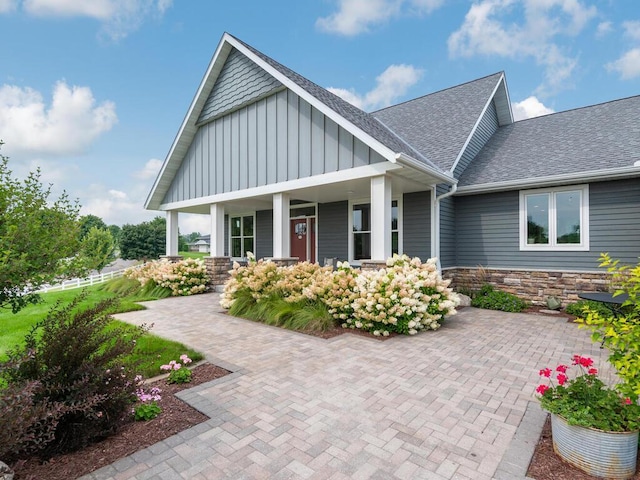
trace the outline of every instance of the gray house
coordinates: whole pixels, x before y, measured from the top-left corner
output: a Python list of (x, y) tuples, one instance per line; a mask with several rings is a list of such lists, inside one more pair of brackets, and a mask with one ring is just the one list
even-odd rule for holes
[(212, 272), (225, 273), (231, 259), (246, 257), (247, 253), (285, 263), (301, 260), (322, 261), (334, 257), (371, 269), (395, 253), (438, 259), (444, 274), (460, 286), (480, 278), (541, 303), (550, 294), (574, 299), (577, 291), (606, 289), (607, 277), (597, 269), (599, 253), (605, 251), (627, 263), (636, 263), (640, 254), (640, 96), (517, 122), (514, 122), (504, 73), (498, 73), (368, 114), (230, 35), (224, 34), (147, 200), (145, 208), (167, 212), (167, 256), (177, 256), (178, 214), (184, 212), (211, 216), (210, 265)]

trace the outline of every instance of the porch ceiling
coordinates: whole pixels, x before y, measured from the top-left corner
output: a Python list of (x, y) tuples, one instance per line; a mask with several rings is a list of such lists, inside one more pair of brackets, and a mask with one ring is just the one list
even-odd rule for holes
[[(350, 200), (361, 200), (370, 198), (370, 178), (358, 178), (327, 184), (289, 190), (292, 201), (311, 203), (327, 203)], [(392, 180), (392, 196), (408, 193), (429, 190), (434, 184), (441, 183), (438, 179), (408, 167), (402, 167), (386, 173)], [(272, 194), (265, 194), (224, 202), (226, 213), (243, 213), (262, 210), (270, 210), (273, 206)], [(184, 213), (209, 214), (209, 204), (203, 204), (186, 207), (182, 207), (177, 210)]]

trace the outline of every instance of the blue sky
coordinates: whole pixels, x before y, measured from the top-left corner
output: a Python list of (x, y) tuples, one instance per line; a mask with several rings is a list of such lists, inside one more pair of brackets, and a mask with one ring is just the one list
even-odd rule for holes
[[(109, 224), (139, 223), (158, 214), (143, 210), (143, 203), (187, 110), (223, 32), (227, 31), (278, 61), (369, 111), (504, 70), (515, 114), (521, 118), (570, 109), (640, 94), (640, 11), (637, 0), (326, 0), (315, 1), (121, 0), (0, 0), (0, 138), (6, 143), (0, 151), (10, 158), (10, 167), (19, 178), (39, 165), (43, 181), (54, 185), (55, 193), (64, 189), (82, 204), (82, 213), (99, 215)], [(181, 232), (207, 231), (208, 217), (182, 216), (180, 222)]]

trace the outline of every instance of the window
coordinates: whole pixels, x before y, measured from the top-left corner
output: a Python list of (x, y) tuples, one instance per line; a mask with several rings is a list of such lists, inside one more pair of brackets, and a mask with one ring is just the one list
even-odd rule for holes
[(240, 216), (230, 217), (230, 252), (232, 257), (246, 257), (248, 252), (255, 253), (254, 246), (254, 215), (247, 215), (245, 216)]
[[(353, 260), (371, 259), (371, 207), (369, 203), (353, 204), (352, 211), (352, 248)], [(398, 200), (392, 200), (392, 207), (391, 232), (392, 253), (400, 253), (399, 204)]]
[(520, 250), (564, 250), (589, 251), (588, 198), (588, 185), (526, 191), (520, 192)]

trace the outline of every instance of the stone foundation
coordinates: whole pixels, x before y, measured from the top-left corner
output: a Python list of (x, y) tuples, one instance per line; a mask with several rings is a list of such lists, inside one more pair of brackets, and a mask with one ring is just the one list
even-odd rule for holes
[(284, 267), (296, 265), (299, 261), (299, 257), (288, 257), (286, 258), (269, 258), (265, 259), (268, 260), (274, 263), (278, 266), (280, 267)]
[(184, 259), (185, 258), (179, 255), (175, 256), (164, 255), (159, 257), (162, 260), (167, 260), (172, 263), (175, 263), (180, 261)]
[(230, 277), (229, 271), (232, 269), (231, 258), (229, 257), (204, 257), (204, 261), (209, 279), (209, 290), (215, 290), (219, 287), (222, 287)]
[(484, 284), (490, 284), (498, 289), (511, 293), (536, 305), (546, 305), (547, 298), (551, 296), (558, 297), (562, 302), (562, 306), (578, 301), (578, 292), (606, 292), (610, 290), (612, 276), (607, 273), (549, 271), (534, 271), (494, 269), (480, 267), (476, 268), (459, 268), (443, 270), (442, 274), (445, 279), (451, 279), (454, 290), (477, 290)]
[(386, 261), (376, 260), (362, 260), (360, 269), (363, 271), (376, 271), (387, 267)]

